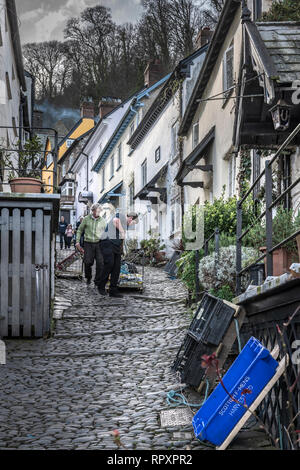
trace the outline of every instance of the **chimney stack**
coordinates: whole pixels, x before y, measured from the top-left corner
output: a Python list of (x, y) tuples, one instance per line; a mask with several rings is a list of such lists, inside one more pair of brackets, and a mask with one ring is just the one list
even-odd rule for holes
[(34, 108), (33, 117), (33, 127), (35, 128), (34, 131), (36, 133), (41, 133), (42, 131), (42, 129), (37, 129), (39, 128), (43, 128), (43, 115), (44, 115), (43, 111), (35, 109)]
[(90, 98), (86, 100), (84, 100), (81, 104), (80, 110), (81, 112), (81, 118), (87, 118), (94, 119), (95, 115), (94, 104), (91, 98)]
[(212, 32), (209, 27), (203, 27), (199, 32), (196, 41), (196, 50), (200, 49), (202, 47), (206, 44), (210, 42), (211, 39), (213, 34), (213, 30)]
[(100, 119), (103, 119), (105, 115), (107, 115), (109, 113), (121, 103), (121, 99), (117, 98), (109, 97), (102, 97), (99, 103), (99, 113)]
[(163, 69), (161, 61), (159, 59), (155, 59), (148, 62), (147, 66), (144, 72), (144, 85), (149, 88), (153, 85), (163, 77)]

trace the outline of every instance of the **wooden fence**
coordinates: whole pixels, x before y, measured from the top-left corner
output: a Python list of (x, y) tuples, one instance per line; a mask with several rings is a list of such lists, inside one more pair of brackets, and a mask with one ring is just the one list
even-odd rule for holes
[(40, 337), (49, 332), (50, 324), (50, 301), (53, 296), (54, 240), (54, 234), (58, 221), (58, 215), (59, 195), (35, 195), (1, 194), (0, 199), (0, 331), (0, 337)]

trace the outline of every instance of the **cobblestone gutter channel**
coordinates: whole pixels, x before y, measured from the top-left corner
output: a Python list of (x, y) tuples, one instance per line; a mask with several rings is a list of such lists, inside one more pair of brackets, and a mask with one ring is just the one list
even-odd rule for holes
[[(101, 298), (95, 289), (78, 280), (58, 279), (57, 284), (56, 318), (53, 337), (46, 340), (7, 340), (7, 365), (0, 368), (1, 387), (0, 394), (0, 449), (116, 449), (110, 431), (118, 428), (123, 443), (127, 449), (184, 449), (188, 446), (193, 449), (208, 449), (194, 439), (191, 425), (183, 427), (162, 428), (159, 417), (161, 410), (167, 409), (166, 392), (177, 387), (176, 378), (170, 367), (191, 318), (185, 314), (186, 307), (180, 300), (187, 294), (179, 280), (169, 280), (162, 270), (147, 268), (145, 274), (146, 288), (143, 295), (154, 299), (139, 298), (132, 292), (126, 292), (124, 299)], [(161, 303), (160, 298), (171, 299)]]

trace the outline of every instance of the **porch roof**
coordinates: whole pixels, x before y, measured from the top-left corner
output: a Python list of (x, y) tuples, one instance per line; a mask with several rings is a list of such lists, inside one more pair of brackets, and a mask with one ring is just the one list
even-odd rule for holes
[(215, 138), (215, 126), (213, 126), (207, 134), (195, 148), (182, 163), (175, 178), (178, 184), (182, 183), (183, 179), (187, 176), (190, 171), (193, 171), (188, 166), (195, 164), (203, 157), (203, 153)]
[(291, 22), (280, 22), (256, 23), (257, 28), (262, 39), (274, 64), (278, 77), (278, 81), (281, 83), (290, 83), (300, 78), (300, 22), (289, 21)]

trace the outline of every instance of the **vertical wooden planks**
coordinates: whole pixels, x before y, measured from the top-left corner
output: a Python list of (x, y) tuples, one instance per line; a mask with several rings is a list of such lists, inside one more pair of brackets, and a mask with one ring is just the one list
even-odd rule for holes
[(1, 209), (1, 223), (0, 227), (1, 235), (1, 239), (0, 280), (1, 287), (0, 288), (0, 336), (8, 336), (8, 276), (9, 236), (9, 211), (6, 207)]
[(33, 267), (32, 250), (32, 210), (27, 208), (24, 212), (24, 293), (23, 316), (24, 321), (23, 324), (23, 337), (31, 337), (32, 313), (32, 303), (31, 299), (32, 291), (32, 271)]
[(36, 228), (35, 237), (35, 264), (37, 267), (35, 274), (36, 291), (35, 296), (35, 337), (42, 337), (43, 333), (43, 269), (38, 267), (43, 264), (43, 212), (41, 209), (37, 209), (35, 215), (35, 224)]
[(51, 215), (44, 215), (44, 247), (43, 245), (44, 265), (43, 273), (44, 281), (43, 316), (43, 334), (48, 333), (50, 329), (50, 271), (51, 273), (50, 264), (50, 245), (51, 231), (50, 233)]
[(15, 208), (17, 209), (13, 209), (12, 224), (12, 230), (13, 234), (12, 241), (13, 244), (12, 249), (12, 326), (12, 336), (20, 337), (20, 236), (21, 224), (20, 209)]

